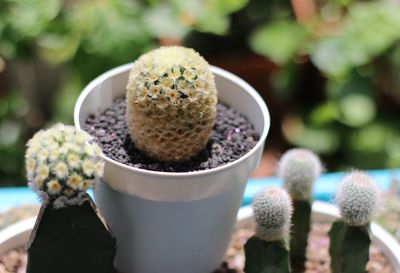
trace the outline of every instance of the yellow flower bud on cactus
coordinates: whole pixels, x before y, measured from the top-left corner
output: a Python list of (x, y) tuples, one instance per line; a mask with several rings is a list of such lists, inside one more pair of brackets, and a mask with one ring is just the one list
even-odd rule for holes
[(167, 162), (174, 162), (188, 160), (205, 148), (215, 122), (217, 98), (217, 92), (213, 76), (207, 63), (197, 52), (188, 48), (174, 46), (160, 48), (143, 55), (134, 63), (130, 73), (127, 89), (127, 122), (130, 135), (136, 147), (140, 149), (153, 158)]
[(91, 187), (96, 176), (101, 176), (103, 171), (104, 165), (99, 156), (101, 150), (98, 145), (92, 142), (92, 137), (85, 132), (76, 130), (73, 126), (66, 126), (59, 124), (49, 129), (38, 132), (34, 136), (28, 143), (25, 157), (26, 161), (27, 176), (29, 181), (29, 185), (36, 191), (47, 193), (48, 196), (55, 199), (62, 196), (72, 198), (78, 195), (79, 191), (85, 190)]

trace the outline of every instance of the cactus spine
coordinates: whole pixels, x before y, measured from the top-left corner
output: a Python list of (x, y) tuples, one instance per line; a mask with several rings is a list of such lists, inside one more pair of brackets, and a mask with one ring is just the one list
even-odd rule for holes
[(289, 234), (290, 222), (292, 211), (291, 199), (285, 190), (280, 188), (269, 188), (257, 193), (253, 201), (253, 207), (256, 224), (256, 234), (248, 240), (245, 246), (245, 252), (246, 260), (244, 269), (246, 273), (274, 272), (285, 273), (290, 273), (289, 253), (289, 249), (286, 241)]
[(293, 214), (290, 241), (290, 247), (291, 263), (293, 267), (303, 269), (306, 258), (306, 251), (308, 238), (308, 234), (310, 229), (310, 225), (312, 198), (312, 185), (321, 173), (322, 169), (321, 163), (317, 155), (308, 150), (296, 148), (288, 151), (281, 158), (278, 165), (278, 176), (283, 180), (285, 189), (287, 189), (293, 200)]
[(374, 179), (361, 172), (355, 171), (345, 176), (338, 188), (336, 195), (336, 201), (341, 213), (342, 219), (333, 223), (329, 233), (331, 245), (329, 250), (331, 257), (331, 268), (333, 273), (365, 273), (366, 267), (369, 257), (370, 235), (369, 237), (370, 225), (370, 219), (377, 210), (379, 202), (379, 191)]
[(136, 146), (150, 156), (161, 161), (170, 162), (185, 161), (199, 153), (206, 145), (215, 122), (216, 113), (217, 95), (214, 79), (208, 64), (198, 53), (191, 49), (182, 47), (173, 46), (159, 48), (141, 56), (133, 65), (129, 77), (126, 96), (127, 106), (126, 118), (130, 135)]

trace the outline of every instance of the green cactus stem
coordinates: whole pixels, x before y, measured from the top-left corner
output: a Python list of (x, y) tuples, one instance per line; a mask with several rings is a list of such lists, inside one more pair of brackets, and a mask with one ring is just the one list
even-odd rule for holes
[(85, 195), (83, 204), (76, 204), (61, 208), (55, 208), (53, 202), (43, 204), (33, 231), (27, 246), (28, 256), (27, 273), (88, 273), (92, 272), (101, 273), (116, 273), (113, 264), (116, 251), (116, 240), (108, 231), (96, 213), (96, 208), (93, 202), (86, 193), (81, 193)]
[(369, 248), (371, 240), (369, 235), (370, 227), (370, 223), (363, 226), (350, 226), (342, 221), (337, 221), (333, 223), (329, 232), (330, 244), (329, 252), (331, 257), (331, 267), (332, 273), (366, 273), (366, 266), (369, 259)]
[(365, 273), (369, 256), (370, 236), (369, 238), (370, 224), (370, 219), (376, 212), (378, 208), (380, 196), (379, 190), (375, 181), (369, 176), (362, 172), (354, 171), (345, 176), (337, 189), (336, 200), (342, 219), (333, 223), (329, 233), (330, 239), (331, 268), (333, 273)]
[(301, 271), (304, 270), (304, 264), (306, 260), (307, 239), (310, 228), (310, 224), (312, 200), (312, 187), (314, 182), (318, 177), (322, 171), (322, 165), (318, 156), (309, 150), (296, 148), (287, 151), (281, 158), (278, 165), (278, 176), (284, 181), (284, 186), (289, 193), (293, 201), (293, 215), (290, 236), (290, 254), (292, 267)]
[(290, 272), (290, 268), (289, 249), (287, 241), (289, 233), (289, 229), (292, 212), (292, 205), (290, 197), (284, 189), (276, 187), (271, 187), (257, 193), (253, 200), (253, 204), (254, 216), (256, 224), (255, 235), (248, 240), (245, 246), (245, 254), (246, 258), (245, 265), (245, 273), (286, 273)]
[(102, 273), (116, 273), (113, 266), (116, 249), (116, 240), (109, 232), (97, 214), (97, 209), (90, 197), (85, 191), (95, 183), (97, 177), (102, 177), (104, 164), (100, 156), (101, 148), (93, 142), (93, 138), (86, 133), (78, 130), (71, 126), (58, 124), (49, 129), (40, 131), (27, 143), (26, 160), (27, 178), (32, 189), (37, 192), (43, 203), (27, 246), (28, 257), (26, 273), (87, 273), (91, 272)]
[(245, 259), (246, 259), (244, 271), (247, 273), (287, 273), (291, 272), (290, 268), (289, 255), (289, 249), (285, 240), (270, 241), (266, 241), (254, 236), (249, 239), (245, 245)]
[(312, 210), (311, 202), (307, 200), (293, 200), (293, 209), (292, 222), (294, 223), (291, 228), (290, 235), (291, 238), (290, 243), (290, 257), (292, 266), (297, 268), (300, 270), (304, 270), (304, 264), (306, 260), (306, 252), (308, 240), (308, 235), (310, 230), (311, 214), (311, 208)]

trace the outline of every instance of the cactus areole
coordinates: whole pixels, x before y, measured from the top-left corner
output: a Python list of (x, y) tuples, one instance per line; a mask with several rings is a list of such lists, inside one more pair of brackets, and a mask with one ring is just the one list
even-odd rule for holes
[(127, 110), (126, 115), (129, 133), (136, 147), (142, 150), (149, 156), (164, 162), (178, 162), (188, 160), (205, 148), (215, 122), (216, 113), (217, 95), (214, 79), (208, 63), (194, 50), (182, 47), (173, 46), (171, 47), (162, 47), (144, 54), (135, 61), (131, 70), (127, 87)]

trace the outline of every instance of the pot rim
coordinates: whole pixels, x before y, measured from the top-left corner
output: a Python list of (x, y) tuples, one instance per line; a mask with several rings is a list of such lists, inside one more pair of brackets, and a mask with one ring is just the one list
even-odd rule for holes
[[(264, 122), (262, 134), (254, 147), (244, 155), (235, 161), (227, 163), (221, 166), (207, 170), (203, 170), (187, 172), (170, 172), (154, 171), (128, 166), (106, 156), (102, 152), (101, 158), (106, 162), (117, 166), (126, 170), (144, 175), (149, 175), (157, 177), (182, 178), (203, 176), (207, 176), (224, 171), (240, 164), (261, 148), (265, 141), (270, 128), (270, 117), (268, 109), (263, 99), (257, 91), (252, 86), (242, 79), (230, 72), (218, 67), (211, 65), (211, 72), (234, 83), (239, 86), (244, 90), (254, 99), (263, 114)], [(80, 110), (86, 97), (91, 93), (94, 88), (109, 78), (124, 72), (130, 69), (133, 63), (129, 63), (114, 68), (100, 75), (93, 80), (83, 89), (76, 102), (74, 110), (74, 123), (77, 129), (82, 130), (80, 122)]]

